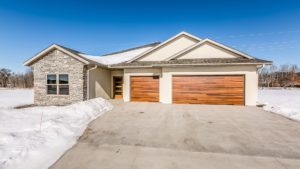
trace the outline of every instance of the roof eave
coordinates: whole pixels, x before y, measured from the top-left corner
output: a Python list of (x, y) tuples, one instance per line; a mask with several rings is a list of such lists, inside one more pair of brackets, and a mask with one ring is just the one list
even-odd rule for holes
[(141, 66), (143, 65), (131, 66), (132, 65), (124, 66), (116, 66), (110, 65), (109, 68), (145, 68), (150, 67), (148, 68), (155, 67), (176, 67), (185, 66), (183, 67), (190, 66), (222, 66), (239, 65), (270, 65), (273, 63), (271, 62), (258, 62), (256, 63), (208, 63), (190, 64), (156, 64)]

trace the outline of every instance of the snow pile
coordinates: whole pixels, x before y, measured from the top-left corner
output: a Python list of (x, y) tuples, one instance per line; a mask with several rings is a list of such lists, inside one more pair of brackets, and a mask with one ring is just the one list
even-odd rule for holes
[[(101, 98), (98, 98), (62, 107), (53, 106), (47, 107), (35, 107), (23, 109), (0, 109), (0, 169), (46, 169), (56, 161), (65, 151), (73, 146), (86, 128), (89, 122), (106, 112), (112, 109), (113, 107), (109, 102)], [(42, 124), (41, 121), (41, 116), (42, 118)]]
[(0, 108), (10, 108), (23, 105), (33, 104), (33, 90), (31, 89), (10, 89), (0, 88)]
[(265, 104), (264, 109), (264, 110), (273, 112), (295, 120), (300, 121), (300, 93), (300, 89), (284, 89), (281, 88), (277, 89), (263, 89), (259, 90), (259, 94), (258, 97), (259, 103), (261, 103)]
[(83, 54), (78, 54), (88, 59), (99, 63), (105, 65), (109, 65), (116, 64), (128, 61), (145, 52), (154, 47), (149, 46), (149, 47), (140, 48), (132, 50), (125, 52), (110, 55), (102, 56), (95, 56)]

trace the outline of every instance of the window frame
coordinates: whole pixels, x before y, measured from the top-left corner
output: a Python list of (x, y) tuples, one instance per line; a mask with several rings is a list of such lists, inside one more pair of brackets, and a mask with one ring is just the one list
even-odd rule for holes
[[(45, 84), (46, 82), (46, 95), (49, 96), (69, 96), (70, 94), (70, 77), (68, 73), (47, 73), (46, 76), (45, 80), (46, 78)], [(67, 84), (60, 84), (59, 81), (59, 76), (62, 75), (67, 75), (68, 79)], [(68, 94), (59, 94), (60, 86), (68, 86)], [(48, 75), (55, 75), (56, 83), (54, 84), (48, 84)], [(52, 86), (50, 85), (55, 86), (56, 86), (56, 94), (49, 94), (48, 91), (48, 86)]]

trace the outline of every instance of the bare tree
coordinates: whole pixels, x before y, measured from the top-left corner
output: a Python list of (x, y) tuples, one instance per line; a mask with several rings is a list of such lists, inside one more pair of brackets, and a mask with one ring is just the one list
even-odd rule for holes
[(6, 87), (8, 86), (9, 78), (11, 75), (11, 70), (3, 68), (1, 69), (0, 70), (0, 86), (2, 87)]
[(28, 69), (25, 73), (13, 73), (8, 69), (0, 69), (0, 87), (4, 87), (21, 88), (32, 88), (33, 86), (33, 74), (31, 70), (32, 69)]
[(293, 65), (283, 64), (285, 65), (281, 65), (279, 69), (278, 68), (276, 65), (266, 66), (262, 68), (258, 71), (259, 75), (259, 86), (264, 87), (293, 87), (299, 83), (299, 72), (298, 74), (299, 69), (297, 65)]

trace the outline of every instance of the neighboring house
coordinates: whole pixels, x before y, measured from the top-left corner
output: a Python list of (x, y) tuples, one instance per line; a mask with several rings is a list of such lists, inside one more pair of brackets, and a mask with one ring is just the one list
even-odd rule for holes
[(107, 99), (120, 98), (126, 101), (140, 101), (170, 103), (213, 104), (238, 105), (256, 105), (258, 85), (258, 78), (257, 69), (266, 64), (271, 64), (271, 62), (255, 58), (239, 51), (209, 39), (202, 39), (184, 32), (182, 32), (161, 43), (155, 43), (126, 50), (101, 56), (92, 56), (55, 44), (45, 49), (24, 63), (24, 65), (32, 67), (34, 75), (34, 82), (35, 104), (40, 105), (63, 105), (97, 97), (102, 97)]

